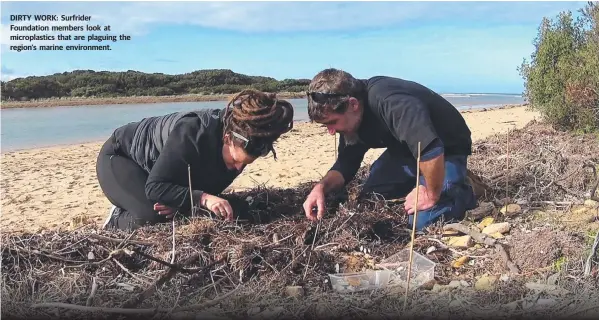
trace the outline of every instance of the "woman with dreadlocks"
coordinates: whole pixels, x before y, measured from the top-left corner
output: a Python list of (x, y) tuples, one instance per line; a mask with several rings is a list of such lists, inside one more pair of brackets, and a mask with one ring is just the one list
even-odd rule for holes
[(135, 229), (144, 225), (165, 222), (178, 212), (186, 214), (193, 211), (192, 204), (207, 209), (231, 222), (235, 216), (228, 201), (217, 196), (226, 189), (248, 164), (272, 151), (276, 161), (273, 143), (282, 135), (293, 128), (293, 107), (289, 102), (277, 99), (275, 95), (254, 90), (245, 90), (233, 97), (224, 109), (204, 109), (199, 111), (174, 113), (162, 116), (152, 117), (117, 128), (102, 147), (97, 160), (97, 175), (102, 191), (113, 205), (103, 228)]

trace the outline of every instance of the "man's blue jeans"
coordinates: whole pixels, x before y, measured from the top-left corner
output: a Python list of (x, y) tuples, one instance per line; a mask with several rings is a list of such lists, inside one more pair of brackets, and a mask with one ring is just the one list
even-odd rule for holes
[[(466, 211), (475, 208), (477, 203), (472, 187), (467, 182), (467, 156), (445, 156), (445, 174), (441, 196), (438, 202), (431, 208), (418, 212), (418, 216), (416, 228), (419, 231), (441, 219), (445, 222), (458, 221), (463, 219)], [(416, 172), (417, 168), (416, 159), (410, 157), (394, 155), (387, 150), (372, 164), (369, 176), (363, 186), (362, 193), (376, 193), (381, 195), (386, 199), (394, 199), (407, 196), (416, 186)], [(411, 228), (413, 224), (413, 215), (409, 215), (409, 222)], [(420, 184), (426, 186), (423, 176), (420, 176)]]

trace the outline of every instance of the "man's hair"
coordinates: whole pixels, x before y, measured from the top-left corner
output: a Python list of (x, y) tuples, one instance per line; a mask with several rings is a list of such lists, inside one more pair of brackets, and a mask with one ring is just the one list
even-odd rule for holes
[[(230, 99), (225, 110), (223, 136), (233, 131), (241, 135), (250, 140), (255, 141), (261, 144), (265, 144), (271, 149), (276, 159), (276, 154), (272, 145), (281, 135), (289, 131), (293, 128), (293, 119), (294, 111), (292, 106), (287, 100), (280, 100), (276, 98), (276, 94), (263, 92), (252, 89), (247, 89), (238, 93)], [(240, 145), (243, 143), (239, 142), (235, 145)]]
[(330, 68), (321, 71), (313, 78), (309, 85), (308, 93), (308, 113), (309, 117), (312, 121), (321, 119), (329, 113), (333, 112), (338, 113), (344, 113), (347, 109), (349, 97), (353, 97), (362, 101), (365, 93), (365, 86), (363, 82), (353, 77), (350, 73), (334, 68)]

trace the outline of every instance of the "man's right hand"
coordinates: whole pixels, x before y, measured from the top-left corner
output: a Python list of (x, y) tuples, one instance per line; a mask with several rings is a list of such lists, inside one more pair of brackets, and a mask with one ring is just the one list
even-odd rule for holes
[(323, 218), (325, 211), (325, 194), (332, 191), (337, 190), (344, 185), (344, 179), (341, 173), (335, 170), (330, 170), (319, 183), (316, 184), (308, 196), (303, 205), (306, 217), (310, 220), (315, 221)]
[(317, 184), (312, 190), (305, 201), (303, 205), (306, 217), (310, 220), (314, 221), (322, 219), (325, 211), (325, 195), (323, 186), (321, 184)]
[(233, 214), (233, 210), (229, 202), (226, 200), (210, 194), (204, 193), (203, 192), (201, 201), (201, 205), (209, 210), (222, 217), (228, 221), (233, 221), (234, 216)]

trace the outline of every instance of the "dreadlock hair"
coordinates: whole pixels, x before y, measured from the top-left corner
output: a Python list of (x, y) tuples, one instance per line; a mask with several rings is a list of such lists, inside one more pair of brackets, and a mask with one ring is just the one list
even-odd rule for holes
[(289, 131), (293, 128), (293, 119), (294, 111), (292, 106), (287, 100), (279, 100), (274, 93), (269, 93), (260, 91), (253, 89), (247, 89), (238, 93), (230, 99), (225, 111), (224, 119), (223, 139), (226, 134), (234, 131), (253, 141), (258, 141), (266, 144), (276, 159), (276, 153), (272, 145), (281, 135)]

